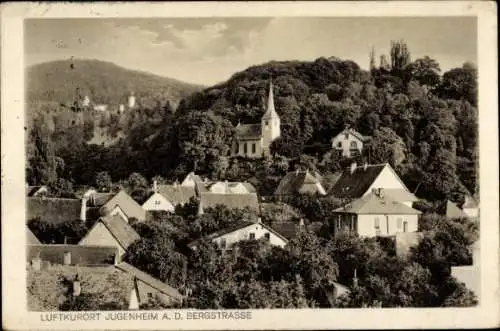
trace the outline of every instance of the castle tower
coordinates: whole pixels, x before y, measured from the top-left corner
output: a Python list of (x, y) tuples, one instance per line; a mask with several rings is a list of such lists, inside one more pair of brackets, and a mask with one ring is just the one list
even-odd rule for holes
[(135, 100), (136, 102), (135, 97), (133, 92), (132, 92), (128, 99), (128, 107), (130, 108), (134, 108), (135, 106)]
[(280, 119), (278, 115), (275, 110), (274, 104), (273, 85), (271, 80), (269, 87), (269, 91), (266, 110), (261, 120), (262, 132), (262, 137), (263, 149), (264, 155), (269, 155), (269, 146), (276, 138), (280, 137)]

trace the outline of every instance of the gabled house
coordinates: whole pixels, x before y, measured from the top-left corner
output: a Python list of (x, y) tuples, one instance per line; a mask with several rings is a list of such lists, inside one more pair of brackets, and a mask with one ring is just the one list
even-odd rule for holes
[(358, 132), (352, 129), (347, 128), (335, 136), (331, 140), (332, 148), (341, 152), (342, 156), (349, 158), (355, 157), (361, 155), (363, 148), (367, 141), (369, 141), (370, 137), (364, 136)]
[(247, 182), (237, 182), (220, 181), (212, 183), (208, 186), (208, 191), (212, 193), (227, 194), (241, 194), (256, 193), (255, 187), (251, 184)]
[(179, 305), (182, 301), (182, 294), (176, 289), (153, 277), (149, 274), (142, 271), (127, 263), (123, 262), (116, 265), (116, 268), (127, 273), (132, 276), (133, 282), (130, 299), (129, 309), (138, 309), (152, 299), (156, 299), (164, 305), (167, 306)]
[(382, 188), (387, 197), (411, 207), (418, 199), (406, 186), (393, 169), (388, 163), (370, 165), (366, 164), (359, 166), (354, 162), (350, 167), (344, 170), (339, 178), (330, 190), (329, 194), (341, 199), (351, 200), (360, 198), (371, 193), (374, 188)]
[(195, 174), (194, 172), (190, 172), (184, 179), (181, 183), (181, 186), (195, 187), (196, 183), (199, 182), (203, 182), (203, 181), (200, 176)]
[(140, 237), (132, 227), (118, 215), (108, 215), (100, 218), (92, 227), (89, 231), (80, 241), (77, 245), (88, 246), (110, 246), (118, 248), (118, 259), (120, 260), (131, 244), (140, 239)]
[(205, 240), (215, 242), (220, 249), (231, 249), (231, 246), (238, 242), (245, 240), (257, 240), (264, 238), (272, 245), (283, 247), (288, 243), (289, 240), (269, 226), (261, 222), (241, 222), (239, 223), (211, 234), (201, 239), (192, 242), (188, 244), (189, 248), (196, 250), (201, 240)]
[(174, 212), (177, 205), (183, 205), (189, 202), (191, 198), (196, 198), (197, 195), (195, 186), (183, 186), (178, 184), (170, 185), (157, 185), (155, 181), (153, 188), (154, 193), (150, 196), (142, 206), (143, 209), (149, 211), (165, 211)]
[(323, 195), (326, 195), (326, 192), (324, 188), (321, 183), (321, 176), (317, 173), (312, 173), (307, 170), (305, 171), (296, 170), (292, 172), (287, 173), (280, 182), (277, 188), (274, 193), (274, 195), (283, 196), (307, 193)]
[(357, 199), (334, 211), (333, 226), (335, 235), (342, 233), (354, 233), (360, 236), (372, 237), (379, 236), (391, 236), (401, 232), (414, 232), (418, 231), (418, 219), (421, 212), (393, 199), (389, 196), (385, 195), (384, 189), (373, 189), (372, 192)]
[(107, 215), (113, 213), (114, 211), (116, 215), (116, 206), (120, 207), (122, 213), (129, 219), (134, 218), (140, 221), (144, 221), (146, 217), (146, 211), (131, 197), (123, 190), (112, 196), (109, 200), (108, 200), (100, 207), (100, 211), (101, 215)]
[(214, 208), (219, 205), (222, 205), (230, 209), (243, 209), (248, 208), (258, 214), (260, 210), (259, 209), (259, 203), (258, 199), (257, 194), (253, 193), (241, 194), (222, 194), (216, 193), (206, 192), (200, 194), (200, 200), (198, 210), (198, 216), (204, 213), (205, 209), (210, 208)]

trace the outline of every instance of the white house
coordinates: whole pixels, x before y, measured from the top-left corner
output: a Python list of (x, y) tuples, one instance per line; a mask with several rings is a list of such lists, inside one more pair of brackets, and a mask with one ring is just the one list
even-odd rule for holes
[[(269, 226), (259, 221), (260, 222), (242, 222), (234, 226), (214, 233), (202, 239), (213, 241), (221, 249), (229, 249), (236, 243), (245, 240), (258, 240), (262, 238), (266, 240), (272, 245), (283, 247), (288, 243), (288, 240)], [(196, 240), (187, 245), (189, 247), (195, 250), (199, 244), (201, 240)]]
[(279, 138), (281, 133), (280, 128), (280, 119), (275, 110), (273, 92), (273, 85), (271, 81), (269, 88), (269, 92), (267, 105), (265, 113), (261, 119), (261, 123), (255, 124), (242, 124), (238, 123), (236, 127), (236, 135), (232, 147), (232, 155), (250, 158), (260, 158), (270, 154), (270, 145), (275, 139)]
[(352, 129), (345, 129), (331, 139), (332, 147), (333, 149), (341, 151), (343, 157), (351, 158), (360, 155), (363, 149), (364, 145), (369, 139), (369, 137), (363, 135), (356, 131)]
[(334, 234), (337, 235), (341, 233), (354, 233), (360, 236), (370, 237), (381, 236), (392, 236), (402, 232), (418, 232), (418, 219), (421, 212), (394, 200), (384, 194), (384, 189), (373, 189), (373, 192), (353, 201), (342, 207), (335, 210), (334, 223)]
[(479, 205), (477, 201), (472, 197), (471, 196), (467, 196), (466, 195), (464, 204), (462, 206), (462, 210), (464, 214), (471, 218), (477, 218), (479, 215)]
[(411, 207), (418, 199), (406, 186), (394, 170), (388, 163), (371, 165), (365, 164), (358, 167), (356, 163), (352, 163), (350, 168), (344, 170), (340, 177), (328, 193), (342, 199), (352, 200), (360, 198), (371, 193), (373, 189), (384, 188), (384, 193), (387, 197)]
[(153, 185), (153, 190), (154, 192), (152, 196), (150, 196), (142, 206), (143, 210), (154, 211), (165, 211), (174, 212), (177, 205), (183, 205), (191, 200), (190, 199), (196, 197), (196, 192), (195, 187), (187, 186), (183, 186), (178, 184), (168, 185), (157, 185), (156, 180)]
[(133, 92), (132, 92), (128, 98), (128, 107), (131, 109), (135, 107), (136, 103), (136, 99)]

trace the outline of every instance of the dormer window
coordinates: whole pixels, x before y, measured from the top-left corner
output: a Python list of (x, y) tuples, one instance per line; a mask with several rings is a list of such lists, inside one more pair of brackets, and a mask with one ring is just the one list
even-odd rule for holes
[(270, 121), (266, 120), (264, 121), (266, 128), (268, 126), (269, 122)]
[(344, 134), (345, 139), (346, 141), (349, 137), (349, 134), (347, 133)]

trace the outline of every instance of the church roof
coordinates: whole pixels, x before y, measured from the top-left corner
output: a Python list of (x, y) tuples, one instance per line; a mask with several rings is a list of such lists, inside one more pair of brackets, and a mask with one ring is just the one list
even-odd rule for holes
[(267, 103), (266, 111), (262, 118), (263, 119), (270, 119), (277, 118), (279, 117), (275, 110), (274, 104), (273, 87), (272, 81), (271, 80), (269, 87), (269, 91)]
[(261, 124), (241, 124), (236, 127), (236, 136), (238, 140), (257, 140), (261, 139), (262, 133), (262, 129)]

